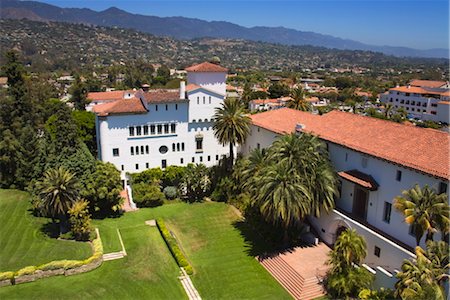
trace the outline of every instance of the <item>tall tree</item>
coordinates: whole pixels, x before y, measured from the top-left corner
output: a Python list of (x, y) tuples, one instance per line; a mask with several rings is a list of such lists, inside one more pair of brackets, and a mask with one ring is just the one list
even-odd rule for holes
[(284, 229), (286, 242), (288, 238), (288, 229), (305, 218), (309, 211), (311, 199), (308, 187), (286, 160), (279, 163), (273, 164), (263, 170), (260, 176), (256, 178), (258, 185), (258, 191), (255, 198), (256, 205), (258, 206), (263, 216), (267, 221), (276, 225), (281, 225)]
[(80, 76), (76, 75), (74, 81), (71, 86), (69, 91), (71, 95), (71, 99), (70, 100), (73, 104), (75, 109), (77, 110), (84, 111), (86, 108), (86, 106), (89, 102), (87, 98), (87, 89), (85, 85), (82, 81)]
[(311, 200), (308, 213), (312, 213), (316, 216), (320, 216), (320, 210), (330, 211), (335, 205), (334, 199), (338, 193), (337, 188), (337, 176), (328, 158), (328, 153), (324, 144), (317, 137), (304, 133), (299, 136), (294, 134), (284, 135), (275, 141), (268, 151), (268, 157), (267, 161), (274, 162), (286, 161), (289, 165), (298, 175), (308, 189), (309, 197)]
[(291, 92), (292, 101), (288, 102), (288, 107), (298, 110), (303, 111), (310, 111), (311, 109), (311, 104), (307, 101), (305, 99), (305, 95), (303, 90), (300, 86), (299, 88), (293, 89)]
[(60, 219), (60, 232), (64, 231), (67, 219), (67, 213), (72, 204), (77, 200), (79, 193), (79, 187), (78, 182), (74, 175), (62, 167), (55, 169), (50, 169), (45, 172), (42, 180), (36, 183), (36, 192), (37, 196), (42, 202), (42, 206), (46, 214), (48, 214), (54, 219)]
[[(426, 240), (433, 240), (433, 235), (440, 228), (448, 231), (449, 225), (449, 220), (450, 208), (448, 203), (446, 194), (437, 195), (427, 184), (422, 188), (416, 184), (413, 188), (402, 192), (402, 196), (395, 197), (394, 202), (394, 207), (404, 215), (406, 223), (414, 227), (414, 231), (417, 245), (419, 247), (422, 236), (426, 233)], [(444, 235), (448, 232), (441, 232)]]
[(231, 170), (234, 160), (234, 146), (243, 143), (247, 137), (250, 131), (250, 127), (251, 119), (246, 115), (243, 107), (239, 100), (231, 98), (225, 100), (221, 107), (215, 109), (214, 124), (213, 128), (215, 136), (222, 145), (229, 144), (230, 150), (229, 165)]

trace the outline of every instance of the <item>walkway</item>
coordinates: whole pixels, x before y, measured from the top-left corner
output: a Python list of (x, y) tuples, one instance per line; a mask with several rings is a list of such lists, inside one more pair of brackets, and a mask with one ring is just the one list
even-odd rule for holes
[(257, 258), (260, 262), (285, 289), (297, 300), (307, 300), (316, 298), (326, 294), (322, 284), (322, 281), (328, 269), (325, 263), (328, 259), (329, 247), (320, 242), (317, 246), (296, 247), (283, 253), (275, 254), (271, 256), (261, 257)]
[(125, 199), (123, 203), (122, 208), (125, 212), (131, 211), (134, 211), (130, 205), (130, 203), (128, 193), (126, 189), (125, 189), (120, 192), (120, 196)]

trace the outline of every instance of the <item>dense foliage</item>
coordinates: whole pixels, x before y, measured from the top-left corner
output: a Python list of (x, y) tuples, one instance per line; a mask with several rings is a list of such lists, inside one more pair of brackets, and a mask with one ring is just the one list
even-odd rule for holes
[(326, 284), (327, 290), (330, 296), (334, 298), (355, 298), (364, 289), (369, 289), (374, 278), (361, 264), (367, 253), (365, 241), (363, 237), (358, 235), (354, 229), (347, 229), (338, 237), (330, 254), (328, 263), (331, 267), (327, 275)]
[(85, 200), (81, 199), (74, 202), (69, 210), (68, 209), (70, 228), (71, 228), (71, 232), (76, 240), (83, 241), (89, 240), (90, 234), (92, 229), (91, 226), (91, 220), (88, 208), (88, 204), (90, 203)]
[(446, 299), (445, 291), (446, 285), (448, 288), (450, 267), (449, 260), (449, 245), (445, 242), (441, 241), (437, 242), (428, 241), (426, 245), (426, 250), (416, 246), (416, 259), (405, 260), (402, 266), (402, 270), (397, 275), (398, 281), (396, 285), (395, 295), (404, 299), (437, 299), (442, 300)]

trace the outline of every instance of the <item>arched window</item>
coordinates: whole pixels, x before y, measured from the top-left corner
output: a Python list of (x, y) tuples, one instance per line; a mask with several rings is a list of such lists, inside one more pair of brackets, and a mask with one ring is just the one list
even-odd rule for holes
[(179, 150), (180, 152), (180, 143), (177, 143), (177, 148), (176, 146), (178, 152)]
[(172, 151), (175, 152), (175, 143), (173, 143), (172, 146)]
[(185, 146), (184, 141), (181, 145), (182, 152), (183, 151), (185, 150)]

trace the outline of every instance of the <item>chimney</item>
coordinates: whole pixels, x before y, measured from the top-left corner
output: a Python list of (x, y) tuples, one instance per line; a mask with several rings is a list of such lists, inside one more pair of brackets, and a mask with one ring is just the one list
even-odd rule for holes
[(185, 81), (180, 81), (180, 99), (185, 99), (186, 97), (186, 88)]
[(304, 124), (298, 123), (297, 123), (295, 128), (296, 132), (302, 132), (306, 127)]

